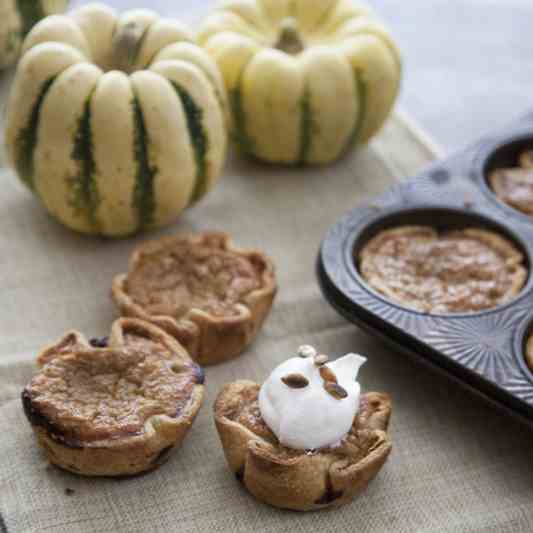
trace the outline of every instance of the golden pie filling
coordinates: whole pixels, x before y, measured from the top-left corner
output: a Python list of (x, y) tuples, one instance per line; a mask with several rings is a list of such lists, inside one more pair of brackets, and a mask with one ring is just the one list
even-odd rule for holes
[(178, 416), (191, 400), (194, 386), (203, 382), (203, 374), (197, 365), (174, 358), (165, 357), (151, 345), (148, 351), (140, 345), (117, 350), (81, 350), (53, 359), (40, 370), (23, 392), (23, 403), (27, 415), (32, 424), (44, 427), (53, 438), (68, 446), (76, 447), (96, 445), (100, 442), (142, 434), (146, 422), (155, 415)]
[(365, 245), (357, 258), (360, 274), (372, 288), (396, 302), (418, 311), (430, 313), (449, 313), (472, 312), (493, 308), (510, 300), (518, 294), (526, 282), (527, 274), (522, 253), (508, 240), (493, 232), (476, 228), (439, 232), (428, 226), (401, 226), (380, 232)]
[(218, 317), (238, 314), (235, 305), (243, 301), (248, 294), (262, 287), (262, 276), (266, 266), (261, 258), (252, 254), (243, 255), (221, 248), (219, 239), (215, 236), (196, 243), (185, 237), (174, 239), (170, 245), (164, 248), (159, 247), (152, 250), (144, 250), (129, 273), (125, 283), (125, 290), (135, 302), (151, 315), (164, 315), (180, 318), (193, 308), (200, 309)]
[(503, 168), (497, 169), (490, 173), (488, 178), (489, 184), (496, 196), (504, 203), (528, 215), (533, 215), (533, 149), (522, 153), (519, 158), (519, 166), (512, 168)]

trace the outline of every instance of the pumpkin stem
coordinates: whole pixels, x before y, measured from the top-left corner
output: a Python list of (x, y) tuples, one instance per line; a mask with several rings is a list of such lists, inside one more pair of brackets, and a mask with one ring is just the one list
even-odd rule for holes
[(294, 17), (287, 17), (281, 21), (280, 28), (280, 32), (278, 40), (274, 47), (288, 54), (296, 55), (303, 51), (305, 47), (297, 28), (297, 24)]
[(133, 64), (136, 59), (144, 32), (142, 28), (138, 26), (135, 22), (129, 22), (114, 34), (112, 43), (114, 63), (116, 69), (127, 73), (131, 73)]

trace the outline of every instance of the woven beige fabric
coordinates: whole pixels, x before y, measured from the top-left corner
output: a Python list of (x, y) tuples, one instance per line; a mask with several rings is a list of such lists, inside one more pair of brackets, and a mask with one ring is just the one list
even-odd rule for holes
[[(91, 336), (105, 335), (115, 315), (108, 293), (112, 276), (125, 269), (130, 251), (144, 237), (118, 242), (80, 237), (56, 224), (6, 170), (1, 174), (0, 221), (0, 531), (13, 533), (41, 531), (64, 532), (273, 532), (282, 531), (357, 532), (533, 531), (533, 463), (529, 453), (531, 434), (440, 377), (379, 344), (339, 317), (321, 297), (315, 280), (314, 263), (320, 240), (340, 215), (364, 199), (384, 190), (394, 179), (414, 173), (432, 159), (432, 153), (403, 122), (394, 117), (373, 144), (331, 167), (300, 170), (262, 166), (233, 156), (218, 187), (202, 204), (187, 212), (170, 231), (220, 229), (231, 233), (239, 245), (263, 248), (277, 263), (280, 289), (273, 311), (256, 343), (239, 359), (207, 370), (207, 399), (183, 447), (159, 470), (139, 478), (120, 481), (79, 478), (46, 465), (20, 407), (19, 393), (34, 371), (33, 358), (39, 347), (73, 327)], [(314, 343), (321, 351), (336, 355), (356, 350), (370, 357), (359, 377), (364, 389), (390, 392), (394, 402), (392, 423), (393, 455), (369, 490), (353, 504), (337, 510), (305, 514), (275, 510), (253, 500), (227, 469), (212, 418), (211, 405), (222, 384), (240, 377), (262, 381), (272, 367), (286, 358), (302, 343)]]

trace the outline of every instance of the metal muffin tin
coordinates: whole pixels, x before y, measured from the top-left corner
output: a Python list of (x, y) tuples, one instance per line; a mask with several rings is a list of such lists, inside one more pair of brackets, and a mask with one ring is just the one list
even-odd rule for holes
[[(484, 138), (468, 148), (432, 165), (419, 175), (395, 186), (382, 195), (354, 209), (338, 221), (330, 230), (322, 243), (317, 262), (317, 277), (324, 296), (335, 309), (349, 320), (393, 345), (396, 349), (413, 356), (533, 426), (533, 374), (524, 361), (525, 344), (533, 329), (533, 218), (499, 201), (487, 184), (486, 176), (494, 168), (516, 166), (518, 154), (525, 148), (533, 148), (533, 112), (504, 131)], [(428, 314), (407, 308), (390, 300), (373, 290), (360, 276), (355, 260), (362, 246), (380, 230), (404, 224), (425, 224), (441, 229), (480, 227), (494, 230), (511, 240), (522, 250), (529, 273), (525, 286), (515, 299), (503, 305), (481, 312), (458, 314)]]

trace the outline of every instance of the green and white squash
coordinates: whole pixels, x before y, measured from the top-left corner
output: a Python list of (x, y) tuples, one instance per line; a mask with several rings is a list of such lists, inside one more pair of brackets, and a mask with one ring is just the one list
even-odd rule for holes
[(7, 68), (14, 63), (19, 56), (22, 42), (25, 36), (37, 22), (46, 16), (63, 12), (67, 8), (68, 0), (0, 0), (0, 70)]
[(188, 206), (197, 201), (213, 187), (224, 163), (226, 151), (225, 94), (223, 82), (216, 65), (204, 50), (196, 45), (188, 29), (175, 20), (160, 18), (152, 11), (143, 9), (128, 11), (119, 16), (104, 4), (89, 4), (66, 16), (51, 16), (38, 23), (26, 38), (8, 105), (6, 139), (8, 155), (21, 180), (36, 193), (50, 213), (67, 226), (82, 233), (121, 236), (166, 225)]
[(233, 120), (232, 129), (233, 136), (244, 151), (268, 162), (318, 164), (330, 163), (356, 144), (366, 142), (378, 131), (389, 114), (397, 96), (401, 75), (401, 63), (397, 48), (386, 30), (374, 18), (368, 9), (351, 0), (226, 0), (205, 22), (199, 34), (199, 41), (219, 65), (229, 94)]

